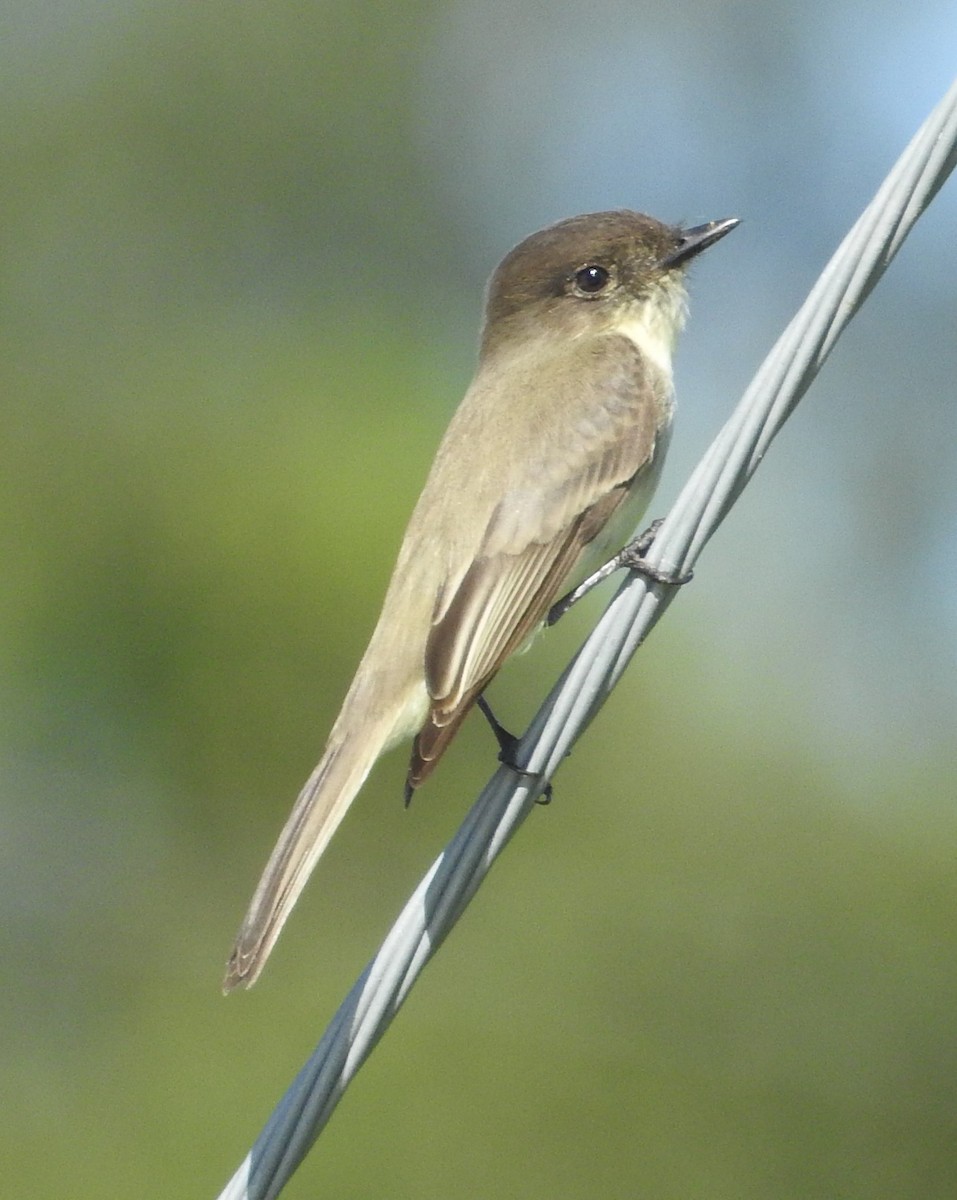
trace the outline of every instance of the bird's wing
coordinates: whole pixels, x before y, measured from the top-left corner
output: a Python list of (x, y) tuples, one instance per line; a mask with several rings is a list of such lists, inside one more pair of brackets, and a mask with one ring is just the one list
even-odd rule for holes
[(563, 428), (561, 404), (549, 406), (556, 417), (550, 426), (533, 431), (536, 441), (524, 457), (523, 467), (492, 512), (477, 554), (440, 590), (425, 653), (426, 681), (431, 701), (430, 715), (414, 743), (408, 782), (413, 789), (428, 776), (475, 700), (507, 658), (527, 642), (541, 622), (590, 542), (598, 535), (655, 458), (656, 444), (670, 417), (670, 385), (660, 371), (646, 364), (631, 341), (621, 335), (602, 339), (602, 362), (594, 362), (595, 350), (589, 350), (588, 377), (602, 381), (591, 408)]

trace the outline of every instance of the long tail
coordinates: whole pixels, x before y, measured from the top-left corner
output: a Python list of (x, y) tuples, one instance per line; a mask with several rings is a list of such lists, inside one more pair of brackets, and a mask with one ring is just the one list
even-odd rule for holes
[(302, 790), (274, 849), (256, 890), (229, 959), (223, 989), (227, 993), (238, 987), (248, 987), (256, 981), (284, 924), (318, 860), (328, 844), (376, 760), (391, 740), (392, 728), (385, 722), (338, 736), (335, 730), (322, 758)]

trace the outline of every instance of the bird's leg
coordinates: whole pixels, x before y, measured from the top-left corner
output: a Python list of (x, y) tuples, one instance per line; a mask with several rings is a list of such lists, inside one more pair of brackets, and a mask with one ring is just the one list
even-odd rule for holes
[(546, 620), (547, 626), (552, 626), (597, 585), (619, 569), (626, 569), (642, 575), (651, 581), (673, 586), (680, 586), (693, 579), (693, 571), (678, 573), (664, 571), (648, 563), (645, 558), (663, 521), (659, 517), (644, 532), (624, 547), (573, 590), (556, 602), (549, 611)]
[[(532, 779), (538, 778), (537, 773), (528, 771), (516, 765), (513, 760), (513, 753), (520, 739), (504, 728), (495, 716), (483, 694), (479, 694), (476, 701), (478, 707), (485, 717), (499, 745), (500, 750), (499, 761), (521, 776)], [(552, 785), (548, 783), (543, 792), (536, 802), (544, 805), (550, 803), (552, 796)]]

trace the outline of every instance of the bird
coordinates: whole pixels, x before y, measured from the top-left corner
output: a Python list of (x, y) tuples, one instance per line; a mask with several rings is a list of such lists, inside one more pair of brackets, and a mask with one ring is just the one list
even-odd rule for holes
[(626, 209), (573, 216), (532, 234), (508, 252), (488, 280), (476, 372), (442, 439), (405, 533), (377, 623), (317, 766), (302, 789), (261, 877), (227, 963), (224, 992), (254, 984), (308, 878), (380, 754), (412, 738), (406, 785), (407, 797), (429, 777), (464, 720), (504, 662), (533, 639), (557, 597), (634, 531), (661, 472), (673, 414), (672, 352), (686, 315), (685, 274), (691, 261), (740, 223), (736, 217), (686, 228)]

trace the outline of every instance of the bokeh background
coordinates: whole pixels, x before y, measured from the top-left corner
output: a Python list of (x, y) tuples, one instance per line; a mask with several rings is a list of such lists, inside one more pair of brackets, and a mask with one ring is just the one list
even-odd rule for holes
[[(0, 529), (2, 1174), (19, 1196), (214, 1196), (229, 1177), (381, 935), (495, 764), (488, 732), (474, 720), (408, 814), (401, 808), (402, 754), (383, 761), (319, 870), (256, 990), (224, 1001), (221, 964), (274, 837), (319, 750), (372, 625), (400, 536), (438, 438), (472, 371), (482, 282), (505, 249), (534, 228), (576, 212), (623, 205), (688, 222), (739, 214), (745, 224), (695, 269), (691, 321), (677, 361), (680, 417), (656, 512), (662, 512), (808, 287), (954, 73), (954, 7), (944, 0), (829, 4), (491, 0), (221, 4), (6, 0), (0, 7)], [(558, 777), (555, 802), (525, 825), (287, 1191), (288, 1196), (758, 1199), (952, 1197), (957, 1163), (957, 901), (954, 728), (957, 717), (957, 198), (953, 182), (926, 215), (604, 713)], [(503, 720), (520, 729), (587, 629), (596, 608), (574, 614), (499, 678), (492, 695)]]

